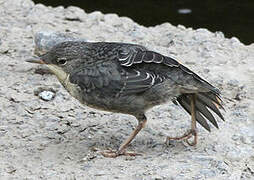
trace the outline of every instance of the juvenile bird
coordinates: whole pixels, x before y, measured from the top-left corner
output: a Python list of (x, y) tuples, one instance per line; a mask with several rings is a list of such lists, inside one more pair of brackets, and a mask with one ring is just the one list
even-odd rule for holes
[[(106, 111), (128, 114), (135, 116), (138, 121), (138, 125), (130, 135), (118, 149), (114, 151), (103, 151), (102, 154), (107, 157), (116, 157), (120, 155), (135, 155), (135, 153), (127, 152), (126, 148), (144, 126), (147, 120), (144, 112), (153, 107), (171, 101), (182, 106), (191, 116), (191, 129), (179, 137), (167, 137), (168, 141), (172, 139), (177, 140), (185, 139), (191, 145), (196, 145), (197, 141), (196, 121), (207, 130), (210, 131), (210, 127), (207, 120), (217, 128), (219, 127), (211, 111), (218, 115), (223, 121), (224, 119), (218, 108), (223, 108), (221, 103), (219, 90), (186, 67), (181, 64), (174, 59), (149, 50), (142, 46), (133, 44), (120, 43), (98, 42), (94, 43), (81, 41), (66, 41), (56, 45), (47, 53), (37, 58), (28, 60), (27, 62), (45, 64), (54, 73), (60, 82), (70, 94), (81, 102), (81, 103), (90, 107)], [(194, 135), (194, 140), (191, 142), (187, 140)]]

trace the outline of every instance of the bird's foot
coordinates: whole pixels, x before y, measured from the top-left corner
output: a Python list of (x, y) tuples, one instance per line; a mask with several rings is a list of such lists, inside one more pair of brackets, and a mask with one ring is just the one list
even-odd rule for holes
[(104, 150), (106, 151), (102, 151), (101, 153), (104, 157), (115, 158), (119, 156), (123, 156), (121, 155), (128, 156), (134, 156), (141, 155), (141, 154), (133, 152), (129, 152), (124, 150), (125, 151), (113, 150)]
[[(187, 142), (187, 144), (191, 146), (195, 146), (197, 143), (197, 133), (195, 129), (190, 129), (190, 130), (186, 132), (186, 133), (181, 136), (177, 137), (169, 137), (169, 135), (166, 139), (166, 144), (169, 144), (169, 141), (172, 140), (185, 140), (183, 141)], [(193, 142), (190, 142), (189, 139), (194, 136), (194, 138)]]
[[(185, 140), (189, 146), (195, 146), (197, 143), (197, 131), (195, 129), (191, 129), (190, 132), (191, 133), (190, 137), (186, 138)], [(193, 141), (191, 142), (188, 140), (192, 137), (193, 137)]]

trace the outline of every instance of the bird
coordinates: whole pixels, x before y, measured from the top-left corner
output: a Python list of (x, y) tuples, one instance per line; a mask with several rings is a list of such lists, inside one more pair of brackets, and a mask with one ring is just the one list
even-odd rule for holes
[(131, 115), (136, 117), (138, 123), (136, 127), (130, 135), (121, 145), (117, 150), (105, 150), (100, 153), (104, 156), (114, 158), (121, 155), (126, 155), (134, 156), (138, 154), (134, 152), (127, 152), (127, 147), (140, 131), (144, 128), (147, 121), (146, 111), (155, 106), (171, 102), (180, 106), (191, 115), (191, 126), (189, 130), (181, 136), (175, 137), (167, 137), (166, 140), (184, 140), (191, 146), (197, 145), (197, 122), (208, 131), (211, 131), (209, 123), (218, 128), (218, 124), (214, 114), (224, 121), (224, 118), (219, 109), (223, 109), (220, 91), (215, 87), (175, 59), (150, 50), (143, 46), (136, 44), (116, 42), (96, 42), (74, 41), (66, 41), (57, 44), (44, 54), (28, 59), (27, 62), (32, 63), (44, 64), (48, 67), (71, 96), (79, 100), (81, 104), (100, 110)]

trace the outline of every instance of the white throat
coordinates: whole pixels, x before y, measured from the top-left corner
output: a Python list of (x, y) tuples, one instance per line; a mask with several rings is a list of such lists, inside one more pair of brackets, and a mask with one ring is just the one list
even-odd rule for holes
[(68, 74), (65, 72), (64, 71), (61, 67), (51, 64), (47, 64), (47, 66), (56, 76), (60, 82), (69, 93), (74, 97), (81, 101), (81, 99), (79, 98), (81, 91), (79, 87), (77, 87), (79, 86), (70, 82), (69, 77), (70, 74)]
[(68, 77), (68, 75), (61, 67), (51, 64), (47, 64), (47, 66), (51, 71), (51, 72), (55, 74), (58, 79), (61, 83), (62, 84), (64, 85), (64, 83)]

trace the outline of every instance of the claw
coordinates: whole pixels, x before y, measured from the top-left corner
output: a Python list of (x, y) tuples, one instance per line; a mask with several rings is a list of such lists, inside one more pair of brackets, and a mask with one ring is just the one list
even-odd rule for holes
[(101, 153), (104, 157), (113, 158), (117, 158), (115, 157), (122, 155), (120, 154), (116, 151), (110, 150), (104, 150), (106, 151), (102, 151)]
[[(197, 143), (197, 134), (196, 130), (192, 129), (190, 129), (190, 130), (186, 132), (186, 133), (181, 136), (177, 137), (169, 137), (169, 135), (166, 139), (166, 144), (169, 144), (169, 141), (172, 140), (184, 140), (187, 144), (191, 146), (195, 146)], [(193, 136), (194, 136), (194, 141), (192, 143), (188, 140)]]
[(192, 135), (192, 131), (190, 130), (188, 131), (184, 134), (182, 136), (176, 137), (169, 137), (169, 135), (166, 139), (166, 144), (168, 144), (170, 140), (180, 140), (189, 139)]
[(196, 130), (191, 130), (191, 136), (194, 136), (194, 141), (192, 142), (189, 141), (190, 137), (186, 139), (185, 140), (186, 143), (190, 146), (195, 146), (197, 143), (197, 134)]

